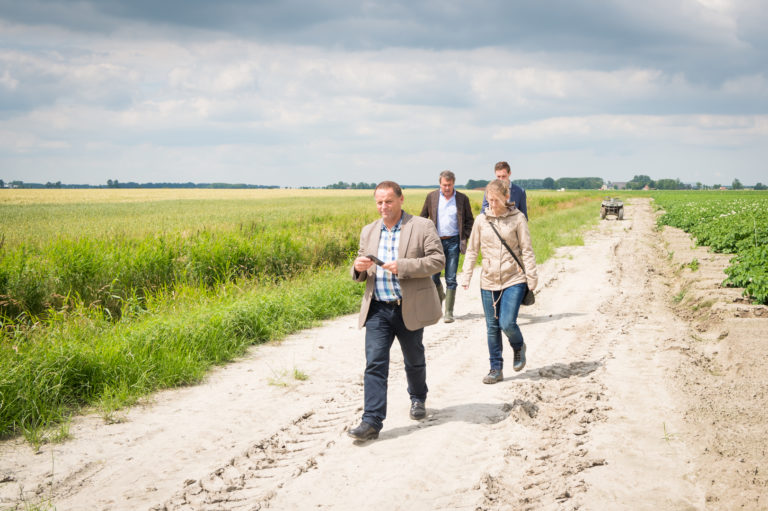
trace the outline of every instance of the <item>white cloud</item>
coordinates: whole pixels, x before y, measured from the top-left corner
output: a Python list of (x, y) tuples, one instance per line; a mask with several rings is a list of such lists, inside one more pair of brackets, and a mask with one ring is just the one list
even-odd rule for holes
[(562, 70), (538, 67), (498, 70), (491, 67), (485, 67), (474, 72), (473, 88), (479, 100), (494, 103), (510, 98), (522, 105), (541, 102), (550, 99), (558, 102), (569, 101), (576, 101), (596, 104), (629, 99), (648, 99), (659, 93), (677, 93), (689, 91), (691, 87), (678, 76), (668, 76), (658, 70), (648, 69), (620, 69), (611, 71), (589, 70)]
[(0, 129), (0, 150), (6, 151), (19, 154), (30, 153), (41, 150), (45, 150), (66, 149), (70, 147), (69, 143), (59, 140), (49, 140), (38, 137), (32, 133), (21, 133), (14, 131)]
[(19, 83), (19, 81), (11, 76), (8, 70), (4, 70), (3, 74), (0, 77), (0, 85), (10, 90), (16, 89)]
[(708, 115), (686, 116), (625, 116), (602, 115), (585, 117), (551, 118), (523, 124), (499, 127), (493, 137), (499, 140), (533, 140), (538, 141), (564, 139), (588, 139), (593, 142), (615, 142), (625, 144), (633, 140), (643, 142), (653, 141), (657, 143), (671, 141), (681, 145), (701, 146), (706, 148), (725, 147), (738, 147), (768, 139), (768, 116), (726, 116)]
[(742, 95), (748, 97), (768, 97), (768, 81), (762, 73), (758, 75), (740, 76), (735, 77), (724, 82), (722, 87), (722, 91), (730, 95)]

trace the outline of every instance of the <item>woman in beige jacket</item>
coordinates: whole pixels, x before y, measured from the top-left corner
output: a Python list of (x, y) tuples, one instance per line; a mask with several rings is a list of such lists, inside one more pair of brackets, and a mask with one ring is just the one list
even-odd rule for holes
[[(485, 188), (489, 206), (475, 221), (468, 243), (461, 275), (461, 283), (464, 289), (468, 289), (479, 252), (482, 252), (481, 293), (487, 328), (487, 340), (490, 358), (490, 373), (482, 380), (489, 385), (503, 380), (502, 331), (507, 336), (514, 353), (513, 369), (518, 372), (524, 368), (526, 346), (517, 321), (518, 311), (527, 290), (535, 290), (537, 283), (537, 270), (526, 218), (513, 204), (507, 202), (508, 186), (504, 181), (494, 180)], [(523, 264), (521, 268), (493, 230), (493, 225), (509, 247)]]

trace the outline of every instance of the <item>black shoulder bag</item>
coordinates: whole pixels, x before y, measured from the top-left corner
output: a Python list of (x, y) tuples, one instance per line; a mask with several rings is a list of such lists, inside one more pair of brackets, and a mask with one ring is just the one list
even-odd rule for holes
[[(486, 219), (494, 232), (501, 242), (502, 244), (509, 252), (525, 274), (525, 270), (523, 266), (518, 258), (502, 237), (493, 224), (493, 223)], [(522, 301), (522, 305), (531, 305), (535, 303), (535, 296), (533, 292), (526, 285), (526, 293)]]

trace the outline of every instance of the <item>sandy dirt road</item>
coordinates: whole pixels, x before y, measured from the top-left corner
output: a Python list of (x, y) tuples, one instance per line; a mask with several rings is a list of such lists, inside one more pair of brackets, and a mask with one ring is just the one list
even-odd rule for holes
[[(363, 331), (357, 330), (355, 314), (297, 334), (278, 344), (254, 347), (244, 359), (215, 371), (204, 384), (155, 394), (146, 404), (118, 413), (108, 424), (97, 414), (79, 417), (70, 428), (73, 439), (35, 451), (19, 439), (0, 444), (0, 509), (21, 509), (44, 502), (58, 510), (101, 509), (105, 510), (408, 509), (530, 510), (553, 509), (768, 509), (768, 454), (766, 450), (768, 309), (743, 302), (737, 290), (719, 288), (728, 258), (693, 246), (687, 235), (673, 229), (657, 230), (650, 201), (636, 198), (627, 203), (624, 221), (607, 219), (585, 237), (585, 246), (564, 248), (542, 267), (536, 305), (521, 309), (520, 324), (528, 346), (528, 365), (520, 374), (511, 371), (511, 350), (506, 346), (505, 381), (492, 386), (481, 382), (489, 367), (477, 278), (469, 291), (458, 291), (455, 324), (438, 324), (425, 330), (429, 392), (427, 420), (410, 421), (400, 349), (392, 348), (388, 417), (378, 440), (357, 445), (344, 432), (359, 422), (362, 407)], [(685, 265), (695, 258), (701, 263), (695, 272)], [(294, 369), (306, 374), (307, 380), (294, 379)]]

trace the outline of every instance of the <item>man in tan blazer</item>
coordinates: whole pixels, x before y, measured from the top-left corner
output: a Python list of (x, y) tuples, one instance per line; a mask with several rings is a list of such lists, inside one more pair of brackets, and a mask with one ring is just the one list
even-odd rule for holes
[(358, 255), (351, 270), (353, 280), (367, 282), (359, 317), (359, 328), (365, 327), (366, 367), (364, 377), (364, 412), (360, 425), (348, 431), (349, 436), (357, 440), (377, 439), (386, 416), (389, 355), (393, 341), (397, 337), (402, 351), (411, 402), (410, 417), (415, 420), (426, 417), (425, 403), (427, 392), (423, 332), (424, 327), (434, 324), (442, 317), (441, 304), (431, 276), (444, 268), (445, 260), (441, 243), (433, 223), (426, 219), (410, 215), (402, 210), (404, 197), (398, 183), (386, 180), (377, 186), (373, 195), (381, 218), (365, 226), (361, 232)]

